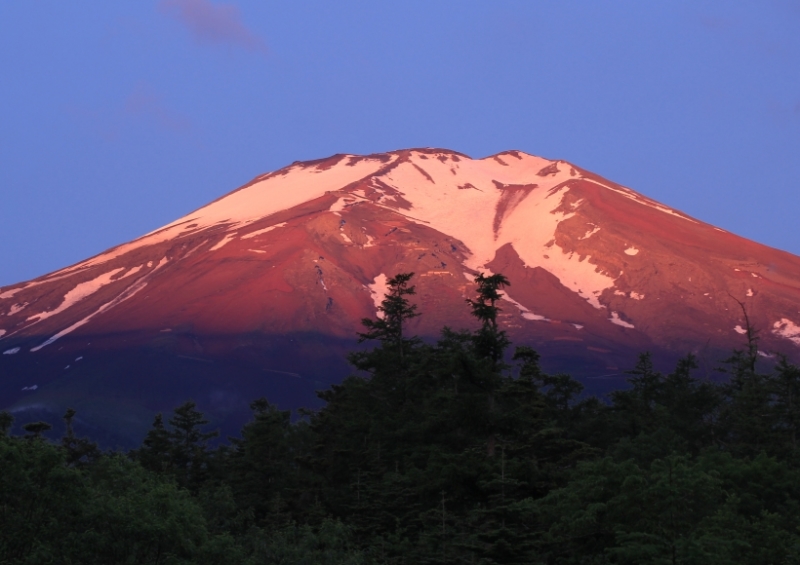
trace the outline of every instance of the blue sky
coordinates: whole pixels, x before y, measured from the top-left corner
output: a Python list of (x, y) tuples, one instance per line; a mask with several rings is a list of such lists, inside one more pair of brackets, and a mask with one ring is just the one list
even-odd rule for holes
[(148, 232), (230, 191), (257, 175), (293, 162), (341, 153), (368, 153), (418, 146), (447, 147), (478, 158), (510, 148), (570, 161), (707, 222), (771, 246), (800, 255), (800, 0), (722, 1), (423, 1), (385, 2), (154, 0), (107, 2), (41, 0), (0, 4), (0, 286), (48, 273)]

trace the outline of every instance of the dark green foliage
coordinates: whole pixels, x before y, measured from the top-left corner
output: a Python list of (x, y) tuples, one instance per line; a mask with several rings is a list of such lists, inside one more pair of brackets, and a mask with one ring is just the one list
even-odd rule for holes
[[(416, 312), (417, 306), (409, 304), (407, 297), (415, 294), (415, 287), (407, 286), (414, 273), (401, 273), (387, 281), (389, 292), (378, 309), (383, 315), (375, 320), (366, 318), (361, 321), (367, 331), (358, 334), (361, 342), (368, 340), (377, 340), (381, 342), (386, 350), (395, 353), (401, 363), (407, 350), (418, 342), (414, 338), (410, 340), (404, 337), (404, 325), (406, 321), (420, 315)], [(359, 368), (357, 363), (353, 363)], [(354, 359), (358, 359), (357, 355)]]
[(314, 477), (294, 459), (302, 456), (307, 452), (308, 428), (305, 423), (291, 424), (289, 412), (279, 410), (262, 397), (252, 403), (253, 420), (242, 429), (242, 438), (231, 438), (233, 450), (229, 451), (224, 464), (227, 470), (225, 477), (230, 486), (238, 508), (246, 509), (249, 518), (257, 525), (275, 527), (287, 525), (300, 511), (315, 505), (310, 488), (314, 483)]
[(480, 273), (474, 278), (477, 285), (477, 298), (466, 300), (472, 310), (471, 314), (481, 322), (481, 328), (475, 332), (472, 338), (475, 353), (480, 357), (488, 359), (494, 364), (500, 363), (504, 352), (510, 344), (505, 332), (497, 328), (497, 316), (500, 310), (495, 304), (503, 295), (498, 291), (506, 286), (510, 286), (508, 279), (500, 274), (494, 274), (487, 277), (482, 273)]
[(68, 465), (65, 450), (44, 441), (26, 441), (19, 438), (0, 438), (0, 465), (3, 471), (0, 475), (0, 563), (193, 563), (208, 539), (200, 507), (186, 491), (181, 491), (173, 484), (147, 472), (137, 464), (120, 455), (100, 457), (90, 466), (82, 470)]
[(410, 272), (393, 277), (378, 320), (366, 320), (362, 340), (375, 340), (376, 348), (350, 356), (360, 374), (319, 393), (326, 406), (296, 421), (263, 398), (252, 402), (253, 418), (228, 445), (209, 448), (208, 421), (192, 401), (177, 407), (166, 423), (159, 413), (140, 448), (126, 456), (99, 452), (91, 441), (74, 436), (74, 410), (65, 413), (66, 432), (58, 446), (43, 439), (49, 423), (27, 424), (25, 437), (9, 436), (13, 417), (0, 411), (0, 563), (417, 564), (800, 564), (800, 370), (783, 358), (768, 371), (758, 363), (757, 334), (748, 326), (748, 344), (724, 362), (729, 379), (720, 385), (695, 378), (696, 360), (689, 354), (670, 373), (657, 370), (649, 353), (642, 354), (630, 372), (629, 389), (613, 392), (608, 400), (582, 396), (582, 385), (567, 375), (544, 373), (535, 350), (520, 346), (510, 355), (510, 342), (497, 323), (499, 291), (509, 283), (502, 275), (476, 276), (476, 297), (467, 301), (481, 326), (473, 332), (444, 329), (435, 344), (407, 335), (406, 322), (417, 315)]
[(41, 439), (43, 433), (51, 429), (52, 429), (52, 425), (46, 422), (40, 421), (29, 423), (23, 425), (23, 430), (29, 433), (24, 437), (32, 439)]
[(377, 562), (369, 556), (369, 551), (360, 548), (354, 543), (352, 529), (339, 521), (326, 519), (317, 527), (291, 523), (271, 531), (252, 531), (246, 542), (252, 552), (249, 563), (268, 563), (300, 565), (369, 565)]
[(9, 412), (5, 411), (0, 411), (0, 436), (6, 436), (11, 428), (13, 424), (14, 420), (13, 416)]
[(171, 455), (172, 449), (172, 444), (169, 432), (165, 428), (162, 414), (158, 413), (155, 417), (152, 427), (144, 439), (141, 447), (133, 453), (134, 458), (138, 459), (144, 468), (157, 472), (166, 472), (172, 469)]
[(778, 451), (796, 453), (800, 439), (800, 369), (787, 361), (786, 357), (781, 357), (775, 371), (770, 381), (770, 387), (773, 401), (772, 410), (775, 423), (775, 439), (778, 445)]
[(67, 464), (73, 466), (86, 464), (98, 458), (100, 454), (97, 444), (85, 438), (78, 438), (73, 429), (73, 420), (76, 414), (74, 409), (68, 408), (63, 418), (66, 426), (65, 434), (61, 440), (61, 444), (64, 450)]
[(131, 454), (139, 460), (144, 467), (156, 472), (167, 473), (174, 477), (180, 486), (196, 492), (208, 477), (211, 456), (208, 451), (207, 441), (219, 435), (217, 431), (205, 432), (200, 429), (208, 423), (202, 412), (198, 411), (193, 401), (188, 401), (174, 410), (173, 417), (169, 419), (169, 429), (164, 426), (162, 414), (158, 414), (140, 449)]

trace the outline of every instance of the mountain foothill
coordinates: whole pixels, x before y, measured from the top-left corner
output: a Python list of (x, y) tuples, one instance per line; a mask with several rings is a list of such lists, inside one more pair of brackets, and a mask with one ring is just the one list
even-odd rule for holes
[(748, 328), (758, 329), (758, 362), (797, 361), (800, 343), (800, 258), (710, 225), (570, 163), (510, 150), (478, 160), (451, 150), (424, 148), (369, 155), (337, 155), (316, 161), (298, 162), (265, 175), (161, 228), (81, 262), (33, 280), (0, 288), (0, 405), (25, 421), (59, 417), (67, 407), (78, 410), (77, 422), (105, 445), (137, 445), (155, 415), (193, 398), (216, 427), (233, 434), (247, 421), (249, 402), (262, 396), (284, 409), (322, 407), (316, 392), (341, 382), (353, 369), (347, 354), (367, 346), (357, 340), (363, 318), (373, 319), (394, 274), (413, 272), (420, 315), (408, 321), (408, 332), (432, 344), (444, 326), (475, 331), (477, 322), (463, 305), (475, 292), (475, 276), (501, 274), (510, 281), (498, 303), (497, 324), (515, 344), (534, 348), (548, 373), (569, 373), (584, 384), (587, 394), (603, 394), (625, 386), (626, 373), (641, 352), (649, 352), (657, 367), (667, 368), (691, 352), (705, 376), (714, 380), (719, 361), (746, 342)]

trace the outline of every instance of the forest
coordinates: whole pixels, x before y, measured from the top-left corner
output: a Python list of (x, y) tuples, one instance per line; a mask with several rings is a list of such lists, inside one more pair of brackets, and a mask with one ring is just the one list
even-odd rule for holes
[(13, 416), (0, 411), (0, 564), (348, 564), (800, 564), (800, 369), (782, 357), (767, 370), (760, 368), (757, 331), (749, 327), (744, 344), (719, 363), (726, 378), (716, 383), (695, 377), (696, 360), (688, 354), (668, 373), (657, 372), (648, 353), (631, 362), (628, 387), (601, 398), (582, 394), (582, 385), (567, 374), (545, 374), (534, 349), (513, 346), (497, 322), (501, 290), (510, 283), (502, 274), (476, 276), (477, 295), (466, 304), (479, 323), (475, 331), (444, 329), (434, 344), (406, 334), (407, 321), (420, 314), (413, 302), (412, 272), (392, 277), (378, 319), (365, 319), (360, 338), (374, 347), (350, 354), (354, 375), (318, 395), (326, 402), (320, 410), (289, 414), (262, 398), (251, 403), (252, 417), (238, 436), (219, 443), (199, 407), (191, 400), (156, 420), (139, 447), (129, 452), (105, 451), (73, 431), (74, 410), (66, 411), (60, 443), (44, 438), (52, 423), (27, 422), (24, 435), (12, 435)]

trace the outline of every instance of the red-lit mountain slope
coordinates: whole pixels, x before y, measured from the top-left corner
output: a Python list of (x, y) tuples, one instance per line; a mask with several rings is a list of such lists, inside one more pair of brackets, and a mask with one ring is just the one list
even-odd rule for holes
[(714, 365), (725, 350), (742, 344), (743, 316), (738, 301), (746, 305), (752, 324), (760, 330), (762, 354), (784, 353), (795, 359), (800, 351), (800, 258), (741, 238), (685, 215), (573, 165), (512, 151), (478, 160), (448, 150), (420, 149), (365, 156), (339, 155), (317, 161), (298, 163), (254, 179), (251, 183), (158, 230), (59, 272), (0, 289), (0, 404), (20, 410), (72, 402), (97, 410), (87, 399), (104, 397), (109, 419), (130, 411), (147, 420), (150, 412), (189, 394), (219, 406), (220, 413), (262, 390), (286, 404), (308, 403), (312, 390), (341, 377), (348, 370), (341, 355), (352, 345), (362, 317), (373, 317), (388, 275), (413, 270), (422, 314), (412, 329), (421, 335), (435, 335), (442, 326), (474, 327), (464, 302), (477, 272), (502, 272), (513, 282), (502, 304), (502, 324), (516, 343), (528, 343), (542, 352), (545, 366), (571, 369), (586, 377), (617, 373), (634, 363), (636, 351), (651, 350), (664, 357), (695, 351)]

